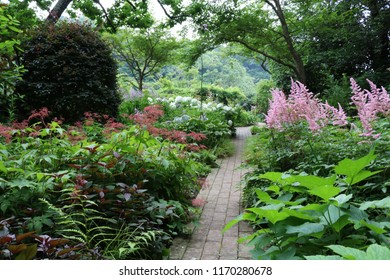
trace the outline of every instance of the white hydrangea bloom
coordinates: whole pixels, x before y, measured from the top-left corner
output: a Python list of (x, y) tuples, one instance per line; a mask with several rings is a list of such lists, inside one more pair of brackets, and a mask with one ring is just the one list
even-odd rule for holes
[(225, 106), (224, 105), (223, 110), (227, 111), (231, 111), (233, 109), (229, 106)]
[(183, 102), (183, 97), (179, 96), (178, 95), (175, 99), (175, 103), (179, 103)]

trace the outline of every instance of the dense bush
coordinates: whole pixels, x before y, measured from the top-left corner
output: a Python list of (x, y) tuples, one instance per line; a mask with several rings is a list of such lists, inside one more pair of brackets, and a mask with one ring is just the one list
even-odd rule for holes
[(64, 118), (66, 122), (72, 122), (80, 119), (88, 111), (114, 116), (117, 114), (120, 101), (117, 91), (116, 78), (117, 67), (109, 48), (101, 39), (98, 33), (94, 32), (90, 27), (72, 23), (63, 22), (53, 26), (42, 26), (31, 34), (31, 38), (23, 44), (25, 50), (22, 58), (26, 71), (21, 82), (16, 86), (16, 92), (25, 96), (20, 107), (22, 117), (28, 116), (31, 111), (46, 107), (57, 117)]

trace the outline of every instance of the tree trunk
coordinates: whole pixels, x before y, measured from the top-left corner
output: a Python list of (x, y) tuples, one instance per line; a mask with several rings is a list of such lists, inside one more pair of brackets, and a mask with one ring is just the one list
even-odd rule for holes
[(47, 18), (46, 17), (46, 22), (51, 23), (56, 23), (68, 6), (72, 1), (73, 0), (58, 0), (56, 4), (52, 10), (50, 12)]
[(271, 1), (264, 1), (269, 5), (270, 5), (278, 17), (279, 20), (282, 27), (283, 36), (286, 43), (289, 51), (294, 61), (295, 67), (294, 71), (297, 75), (297, 79), (304, 84), (306, 84), (306, 75), (303, 62), (301, 57), (294, 47), (293, 41), (289, 30), (288, 25), (279, 0), (273, 0), (273, 4)]

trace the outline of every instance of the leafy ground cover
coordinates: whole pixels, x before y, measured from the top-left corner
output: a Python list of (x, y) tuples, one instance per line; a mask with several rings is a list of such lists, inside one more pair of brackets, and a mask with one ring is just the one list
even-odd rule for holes
[(242, 220), (249, 221), (255, 228), (254, 234), (239, 241), (248, 241), (253, 248), (253, 258), (259, 259), (389, 259), (390, 236), (389, 209), (389, 168), (390, 164), (389, 113), (390, 107), (389, 96), (384, 88), (378, 88), (370, 82), (370, 90), (363, 90), (351, 79), (353, 109), (357, 114), (356, 118), (347, 117), (341, 107), (336, 109), (318, 99), (302, 85), (293, 81), (291, 93), (288, 98), (279, 90), (273, 90), (273, 96), (266, 119), (267, 127), (252, 129), (254, 136), (248, 143), (247, 164), (255, 170), (247, 175), (244, 196), (247, 209), (244, 214), (227, 224), (225, 230)]

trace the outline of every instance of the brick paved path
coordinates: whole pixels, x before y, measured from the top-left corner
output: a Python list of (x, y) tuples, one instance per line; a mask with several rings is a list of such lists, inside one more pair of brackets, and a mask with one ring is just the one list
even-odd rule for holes
[(250, 134), (250, 127), (243, 128), (237, 128), (237, 136), (234, 140), (236, 151), (233, 156), (223, 159), (220, 163), (220, 167), (212, 170), (207, 179), (208, 186), (200, 191), (197, 197), (206, 201), (200, 218), (199, 225), (195, 228), (191, 237), (187, 238), (176, 238), (171, 247), (170, 259), (179, 260), (192, 260), (196, 259), (209, 260), (222, 260), (251, 259), (249, 252), (250, 248), (245, 245), (237, 243), (238, 238), (244, 236), (253, 231), (247, 224), (241, 222), (230, 229), (223, 235), (222, 230), (227, 223), (242, 212), (241, 203), (241, 190), (240, 185), (241, 179), (246, 170), (241, 169), (243, 147), (246, 139)]

